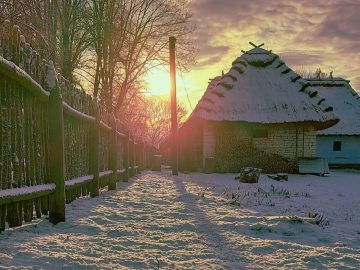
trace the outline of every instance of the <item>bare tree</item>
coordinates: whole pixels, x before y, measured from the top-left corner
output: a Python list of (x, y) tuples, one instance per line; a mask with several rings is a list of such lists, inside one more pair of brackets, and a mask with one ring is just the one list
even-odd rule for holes
[(94, 74), (94, 96), (99, 96), (109, 112), (116, 112), (120, 110), (121, 106), (135, 95), (141, 78), (147, 71), (155, 66), (167, 63), (167, 44), (169, 35), (175, 35), (184, 46), (179, 48), (179, 56), (184, 59), (191, 54), (192, 50), (189, 42), (185, 42), (187, 36), (192, 30), (189, 23), (190, 14), (186, 11), (186, 1), (152, 0), (92, 0), (91, 5), (93, 22), (92, 31), (94, 50), (96, 57), (96, 62)]
[(61, 72), (64, 77), (70, 80), (74, 80), (74, 71), (77, 69), (82, 69), (82, 62), (84, 54), (86, 53), (91, 43), (89, 37), (90, 29), (87, 22), (89, 18), (86, 7), (87, 2), (84, 0), (63, 0), (58, 3), (56, 12), (58, 15), (59, 41), (58, 40), (59, 48), (59, 64), (61, 68)]
[[(121, 113), (124, 117), (123, 124), (125, 124), (129, 132), (134, 136), (136, 140), (140, 140), (145, 141), (153, 146), (158, 147), (162, 140), (169, 134), (171, 121), (170, 100), (150, 97), (145, 98), (141, 95), (138, 95), (121, 107)], [(185, 122), (187, 114), (187, 109), (180, 103), (178, 103), (177, 107), (178, 121), (180, 127)]]
[(90, 45), (87, 5), (87, 0), (53, 0), (49, 1), (27, 0), (13, 0), (9, 1), (0, 2), (0, 6), (3, 7), (0, 12), (0, 18), (4, 19), (8, 19), (14, 23), (20, 25), (21, 29), (31, 37), (34, 33), (40, 43), (35, 45), (37, 50), (41, 50), (44, 57), (52, 58), (62, 75), (64, 77), (70, 81), (75, 82), (75, 70), (82, 68), (82, 60)]
[(304, 67), (301, 67), (297, 69), (294, 71), (302, 77), (307, 79), (312, 78), (317, 78), (322, 79), (327, 77), (330, 75), (327, 73), (322, 71), (320, 67), (318, 68), (314, 71), (312, 71)]
[(141, 86), (143, 76), (153, 67), (168, 64), (168, 37), (172, 35), (176, 37), (178, 41), (177, 51), (178, 67), (184, 67), (191, 61), (194, 50), (189, 35), (193, 30), (190, 20), (190, 14), (187, 9), (187, 0), (42, 0), (0, 0), (0, 19), (9, 18), (31, 34), (35, 33), (43, 41), (41, 45), (44, 52), (47, 56), (53, 59), (63, 76), (70, 81), (89, 86), (85, 80), (91, 83), (93, 95), (100, 99), (102, 106), (109, 113), (114, 113), (121, 118), (125, 117), (120, 112), (123, 106), (127, 107), (138, 96)]
[[(154, 98), (148, 100), (147, 105), (147, 113), (149, 116), (146, 122), (148, 129), (147, 135), (151, 144), (158, 147), (163, 139), (169, 134), (171, 126), (171, 113), (170, 107), (171, 105), (170, 100), (164, 99)], [(177, 103), (177, 113), (179, 127), (185, 122), (187, 114), (187, 109), (181, 103)]]
[(149, 142), (148, 135), (149, 129), (147, 125), (147, 118), (151, 117), (148, 113), (148, 108), (146, 99), (140, 94), (127, 101), (121, 108), (119, 112), (122, 116), (122, 122), (126, 127), (128, 132), (134, 136), (136, 141), (144, 141)]

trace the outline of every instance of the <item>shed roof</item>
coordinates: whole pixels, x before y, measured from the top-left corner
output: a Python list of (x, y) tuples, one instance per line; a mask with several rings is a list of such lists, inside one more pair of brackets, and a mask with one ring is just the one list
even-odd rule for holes
[(333, 108), (318, 93), (315, 88), (311, 87), (309, 82), (303, 79), (289, 68), (277, 55), (256, 45), (255, 48), (245, 52), (232, 63), (232, 66), (228, 72), (222, 76), (217, 77), (210, 82), (203, 96), (200, 100), (189, 118), (197, 118), (214, 121), (241, 121), (255, 123), (282, 123), (305, 122), (312, 122), (316, 125), (317, 129), (323, 129), (332, 126), (338, 121), (338, 117), (333, 113)]
[(360, 135), (360, 97), (356, 91), (352, 88), (348, 80), (341, 78), (329, 78), (321, 79), (316, 78), (312, 79), (307, 79), (311, 85), (315, 87), (318, 92), (333, 106), (335, 113), (339, 116), (340, 120), (337, 124), (327, 129), (322, 130), (318, 131), (318, 135)]

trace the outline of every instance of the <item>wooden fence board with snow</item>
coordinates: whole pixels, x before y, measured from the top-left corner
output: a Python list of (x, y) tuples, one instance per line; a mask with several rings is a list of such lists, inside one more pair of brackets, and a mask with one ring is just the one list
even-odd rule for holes
[(49, 214), (51, 222), (56, 223), (65, 219), (65, 203), (69, 203), (78, 197), (90, 195), (97, 196), (100, 188), (107, 186), (111, 189), (115, 189), (117, 180), (124, 180), (146, 166), (146, 147), (142, 144), (137, 144), (124, 131), (120, 130), (116, 119), (99, 110), (91, 96), (78, 89), (55, 72), (51, 62), (41, 59), (40, 54), (32, 48), (31, 43), (27, 43), (18, 27), (6, 22), (0, 26), (0, 168), (0, 232), (6, 228), (6, 224), (10, 227), (20, 226), (24, 222)]

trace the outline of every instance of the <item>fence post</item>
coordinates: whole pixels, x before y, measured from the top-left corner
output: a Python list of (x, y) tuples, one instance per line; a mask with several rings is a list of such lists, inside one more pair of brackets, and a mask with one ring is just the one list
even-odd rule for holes
[(139, 155), (139, 172), (143, 171), (144, 169), (144, 144), (142, 141), (139, 145), (139, 151), (138, 149)]
[(124, 144), (124, 148), (123, 146), (124, 151), (123, 155), (124, 155), (123, 159), (123, 163), (125, 171), (124, 174), (123, 179), (124, 181), (128, 181), (129, 177), (129, 134), (127, 133), (125, 133)]
[(141, 158), (142, 162), (141, 166), (142, 164), (142, 169), (141, 169), (142, 171), (146, 169), (146, 163), (145, 148), (145, 144), (146, 143), (142, 142), (141, 149)]
[(108, 187), (109, 190), (116, 190), (117, 170), (117, 148), (118, 150), (117, 143), (117, 124), (116, 119), (114, 115), (112, 115), (111, 120), (112, 129), (110, 137), (110, 150), (109, 148), (110, 154), (109, 165), (111, 170), (113, 170), (113, 174), (111, 175)]
[(92, 126), (90, 130), (90, 168), (91, 172), (90, 172), (93, 176), (90, 193), (91, 197), (95, 197), (99, 195), (99, 155), (100, 133), (100, 121), (99, 110), (98, 105), (96, 97), (93, 101), (93, 116), (95, 117), (95, 121), (92, 124)]
[(49, 175), (51, 180), (56, 186), (54, 193), (51, 198), (50, 202), (49, 217), (50, 222), (55, 224), (62, 221), (65, 221), (65, 185), (64, 148), (63, 105), (62, 98), (56, 76), (56, 72), (53, 63), (49, 62), (47, 77), (47, 81), (48, 85), (51, 90), (49, 98), (48, 108), (49, 138)]
[(133, 148), (134, 162), (133, 160), (134, 166), (134, 167), (133, 171), (134, 175), (138, 174), (139, 168), (139, 163), (138, 150), (139, 144), (134, 142), (136, 141), (134, 140)]
[(135, 142), (133, 137), (128, 141), (130, 141), (129, 146), (129, 161), (131, 169), (129, 170), (129, 174), (130, 176), (134, 176), (135, 172), (134, 174), (135, 167), (134, 169), (135, 164), (134, 159), (135, 161), (135, 155), (134, 150)]
[(149, 164), (148, 151), (149, 151), (148, 149), (148, 145), (146, 144), (144, 144), (144, 168), (147, 169), (149, 168)]

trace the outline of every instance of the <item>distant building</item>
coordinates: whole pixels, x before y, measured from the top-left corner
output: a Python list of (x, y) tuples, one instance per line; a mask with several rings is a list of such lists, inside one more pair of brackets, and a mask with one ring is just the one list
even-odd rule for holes
[[(179, 168), (185, 170), (205, 169), (210, 166), (216, 171), (230, 172), (239, 170), (243, 166), (254, 166), (261, 167), (266, 171), (293, 171), (297, 165), (298, 157), (316, 157), (316, 132), (330, 127), (338, 122), (338, 117), (333, 113), (333, 109), (308, 82), (295, 73), (275, 54), (257, 46), (246, 52), (234, 61), (230, 70), (222, 76), (213, 79), (191, 115), (179, 131), (178, 139), (179, 149)], [(163, 149), (168, 146), (165, 142)]]
[(356, 91), (352, 89), (352, 88), (348, 81), (341, 78), (328, 78), (324, 79), (308, 79), (309, 83), (319, 92), (334, 109), (334, 112), (339, 116), (340, 120), (337, 124), (327, 129), (321, 130), (317, 132), (317, 143), (316, 152), (319, 157), (323, 157), (327, 159), (329, 164), (332, 165), (351, 166), (356, 165), (360, 166), (360, 98)]

